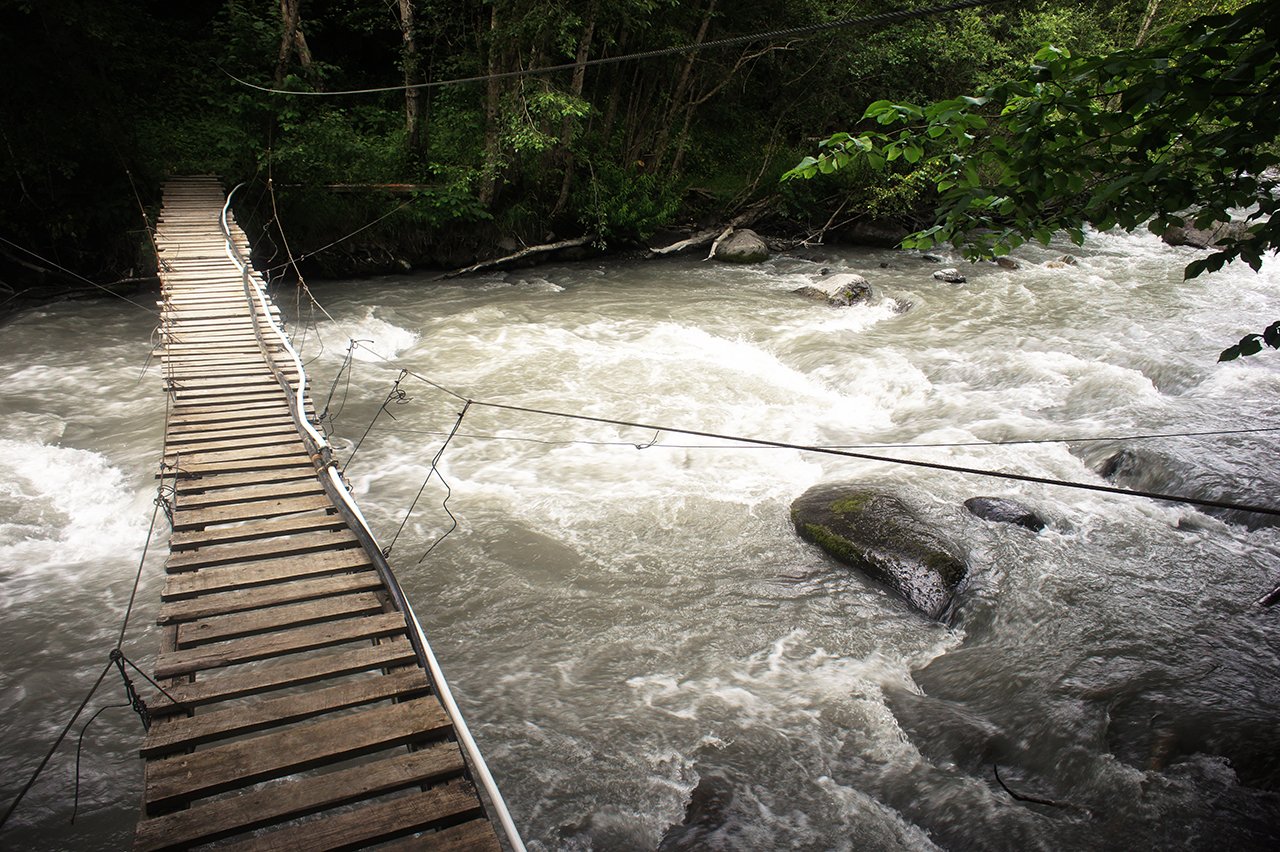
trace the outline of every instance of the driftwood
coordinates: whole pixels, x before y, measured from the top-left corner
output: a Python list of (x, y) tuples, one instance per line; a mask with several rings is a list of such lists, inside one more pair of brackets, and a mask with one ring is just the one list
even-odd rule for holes
[(1008, 787), (1000, 776), (997, 763), (992, 765), (995, 778), (999, 785), (1009, 796), (1018, 801), (1026, 802), (1059, 808), (1071, 809), (1089, 813), (1088, 809), (1070, 802), (1062, 802), (1050, 799), (1036, 797), (1017, 793)]
[(666, 246), (650, 250), (645, 257), (649, 258), (671, 254), (717, 242), (727, 236), (733, 229), (747, 225), (760, 217), (764, 210), (764, 205), (755, 205), (732, 219), (728, 223), (698, 231), (689, 237)]
[(482, 262), (446, 273), (440, 277), (447, 279), (497, 267), (507, 263), (513, 262), (535, 254), (582, 246), (588, 244), (597, 238), (595, 234), (588, 234), (581, 237), (527, 247), (512, 254)]
[(1274, 605), (1280, 601), (1280, 585), (1256, 601), (1256, 605), (1264, 607), (1269, 607)]

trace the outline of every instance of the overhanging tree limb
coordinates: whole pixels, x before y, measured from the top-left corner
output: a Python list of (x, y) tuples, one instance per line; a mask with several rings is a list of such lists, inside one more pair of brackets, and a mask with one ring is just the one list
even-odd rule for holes
[[(940, 209), (934, 226), (908, 237), (903, 246), (924, 249), (950, 242), (971, 259), (997, 257), (1032, 239), (1046, 244), (1055, 231), (1066, 231), (1078, 244), (1086, 227), (1133, 230), (1145, 224), (1156, 234), (1191, 223), (1200, 229), (1229, 218), (1231, 210), (1246, 210), (1246, 232), (1220, 242), (1215, 252), (1186, 266), (1187, 279), (1240, 259), (1257, 271), (1265, 253), (1280, 251), (1278, 147), (1280, 129), (1280, 4), (1254, 1), (1231, 14), (1199, 17), (1134, 47), (1098, 57), (1076, 57), (1050, 46), (1042, 49), (1023, 78), (992, 86), (977, 96), (946, 100), (923, 106), (879, 100), (863, 114), (871, 129), (831, 136), (784, 177), (809, 177), (830, 173), (861, 159), (876, 169), (928, 168), (935, 177)], [(1280, 336), (1259, 333), (1222, 353), (1224, 359), (1251, 354)]]

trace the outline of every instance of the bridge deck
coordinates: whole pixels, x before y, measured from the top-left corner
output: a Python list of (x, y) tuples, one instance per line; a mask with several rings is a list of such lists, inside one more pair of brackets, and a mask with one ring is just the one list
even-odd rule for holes
[[(182, 706), (158, 702), (142, 751), (145, 762), (144, 813), (134, 836), (137, 849), (187, 848), (221, 840), (217, 848), (301, 850), (364, 847), (389, 842), (389, 848), (499, 849), (497, 838), (472, 783), (452, 725), (408, 639), (407, 626), (366, 551), (324, 490), (290, 414), (284, 391), (268, 367), (253, 327), (262, 320), (246, 297), (240, 271), (227, 255), (218, 220), (225, 196), (212, 178), (170, 181), (156, 237), (161, 256), (163, 364), (171, 404), (166, 433), (165, 464), (176, 473), (174, 525), (159, 618), (164, 637), (153, 675)], [(247, 239), (233, 224), (231, 233), (247, 257)]]

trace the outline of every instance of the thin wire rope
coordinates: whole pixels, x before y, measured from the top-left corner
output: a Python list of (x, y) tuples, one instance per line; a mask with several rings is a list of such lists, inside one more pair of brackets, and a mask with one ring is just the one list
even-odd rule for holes
[(115, 650), (120, 650), (123, 644), (138, 590), (150, 544), (154, 534), (156, 519), (160, 511), (164, 498), (162, 477), (160, 486), (157, 491), (157, 495), (153, 502), (154, 506), (145, 543), (139, 561), (132, 588), (115, 646)]
[(896, 458), (865, 453), (696, 430), (671, 427), (479, 400), (472, 400), (472, 405), (507, 411), (680, 434), (830, 455), (841, 457), (986, 477), (1135, 497), (1141, 497), (1168, 502), (1280, 516), (1280, 508), (1188, 497), (1088, 483), (912, 459)]
[(89, 728), (102, 712), (109, 709), (125, 709), (130, 708), (132, 704), (126, 703), (107, 704), (97, 709), (81, 729), (77, 742), (75, 759), (74, 778), (73, 810), (70, 819), (70, 823), (74, 824), (77, 816), (80, 797), (80, 775), (83, 741)]
[(370, 228), (393, 215), (411, 204), (417, 199), (409, 199), (386, 213), (343, 236), (330, 242), (321, 247), (297, 256), (296, 258), (268, 267), (262, 274), (269, 274), (301, 261), (327, 250)]
[(384, 556), (389, 555), (397, 540), (407, 523), (432, 476), (439, 478), (446, 490), (446, 495), (441, 506), (452, 521), (452, 526), (432, 544), (418, 561), (418, 565), (434, 550), (436, 546), (457, 528), (457, 520), (446, 504), (452, 495), (451, 487), (438, 470), (438, 465), (447, 447), (455, 435), (470, 407), (470, 400), (458, 415), (452, 429), (433, 458), (430, 468), (420, 488), (390, 542), (384, 550)]
[[(811, 445), (827, 449), (901, 449), (924, 448), (967, 448), (1066, 443), (1116, 443), (1173, 438), (1226, 436), (1280, 431), (1280, 426), (1264, 428), (1147, 434), (1138, 435), (1076, 437), (987, 441), (923, 443), (904, 442), (900, 443), (877, 443), (824, 445)], [(719, 444), (675, 444), (657, 441), (646, 444), (639, 444), (633, 441), (600, 441), (573, 439), (547, 439), (508, 435), (461, 433), (457, 437), (469, 439), (494, 440), (554, 445), (613, 446), (657, 447), (668, 449), (757, 450), (779, 449), (766, 446), (743, 446)], [(385, 427), (382, 431), (401, 434), (448, 435), (444, 430), (419, 430), (403, 428)]]
[(0, 235), (0, 241), (31, 256), (112, 296), (128, 303), (154, 316), (158, 316), (159, 312), (135, 301), (79, 274), (4, 237)]
[(397, 404), (406, 404), (409, 400), (407, 394), (400, 388), (400, 384), (406, 376), (406, 371), (402, 370), (400, 375), (393, 383), (383, 403), (375, 413), (368, 426), (360, 438), (355, 444), (354, 448), (340, 472), (344, 474), (346, 470), (355, 458), (363, 443), (370, 433), (381, 414), (385, 413), (394, 420), (394, 416), (386, 409), (393, 401)]
[(556, 64), (549, 66), (420, 83), (331, 91), (292, 91), (259, 85), (242, 79), (223, 69), (223, 73), (241, 85), (270, 94), (318, 97), (330, 97), (388, 93), (542, 75), (581, 68), (681, 55), (703, 50), (728, 47), (759, 41), (785, 39), (862, 26), (877, 27), (918, 18), (938, 16), (954, 12), (1001, 4), (1009, 0), (960, 0), (949, 4), (921, 9), (906, 9), (755, 33), (629, 54)]
[[(1110, 486), (934, 462), (879, 456), (846, 448), (799, 444), (649, 424), (477, 400), (401, 366), (401, 375), (396, 384), (406, 376), (410, 376), (471, 406), (475, 405), (501, 410), (665, 432), (730, 441), (763, 447), (780, 448), (978, 476), (1133, 497), (1140, 497), (1172, 503), (1280, 516), (1280, 508), (1180, 496), (1151, 491), (1124, 489)], [(377, 358), (394, 365), (392, 360), (367, 347), (363, 347)], [(1193, 433), (1171, 434), (1166, 437), (1193, 437)], [(1222, 434), (1244, 434), (1254, 430), (1238, 430)], [(1027, 443), (1036, 443), (1041, 439), (1023, 439)], [(919, 444), (901, 448), (927, 447)], [(1273, 431), (1267, 427), (1256, 431)], [(877, 449), (889, 449), (888, 445)]]
[(25, 785), (0, 819), (0, 830), (5, 824), (40, 776), (51, 758), (81, 715), (115, 663), (108, 661), (80, 704), (51, 746)]

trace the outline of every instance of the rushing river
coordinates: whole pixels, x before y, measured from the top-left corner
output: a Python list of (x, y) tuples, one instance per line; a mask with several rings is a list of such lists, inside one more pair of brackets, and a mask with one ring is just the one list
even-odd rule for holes
[[(1253, 602), (1280, 582), (1280, 527), (1235, 525), (1185, 506), (542, 416), (472, 405), (440, 460), (458, 527), (419, 561), (450, 525), (441, 484), (433, 477), (393, 546), (395, 565), (531, 849), (931, 850), (1270, 849), (1280, 842), (1280, 615)], [(1218, 350), (1280, 316), (1280, 264), (1182, 283), (1180, 269), (1195, 253), (1165, 247), (1147, 235), (1094, 235), (1074, 267), (1046, 264), (1064, 250), (1023, 250), (1021, 270), (965, 266), (967, 285), (932, 281), (934, 266), (909, 253), (836, 249), (741, 269), (693, 260), (547, 267), (438, 284), (416, 277), (312, 286), (330, 315), (295, 316), (321, 408), (352, 337), (362, 342), (331, 400), (339, 445), (359, 442), (403, 367), (472, 399), (808, 445), (947, 444), (866, 452), (1094, 483), (1102, 462), (1123, 448), (1137, 452), (1143, 487), (1279, 506), (1280, 432), (1133, 440), (1129, 436), (1274, 427), (1280, 406), (1280, 353), (1217, 365)], [(6, 322), (0, 346), (0, 440), (9, 474), (0, 478), (0, 749), (6, 807), (97, 676), (118, 633), (150, 519), (164, 408), (154, 367), (140, 379), (153, 318), (122, 303), (76, 303), (29, 311)], [(970, 577), (955, 626), (935, 624), (794, 536), (788, 504), (812, 485), (834, 479), (893, 486), (966, 551)], [(81, 758), (79, 819), (69, 827), (78, 726), (0, 838), (3, 847), (105, 849), (126, 846), (140, 794), (139, 722), (128, 710), (107, 709), (87, 731)], [(361, 445), (347, 473), (383, 545), (391, 542), (463, 403), (410, 375)], [(154, 541), (124, 650), (145, 669), (153, 657), (164, 535)], [(826, 269), (864, 273), (876, 289), (871, 304), (836, 310), (792, 294)], [(1012, 496), (1050, 519), (1043, 533), (977, 520), (961, 504), (975, 495)], [(113, 674), (89, 709), (123, 700)]]

